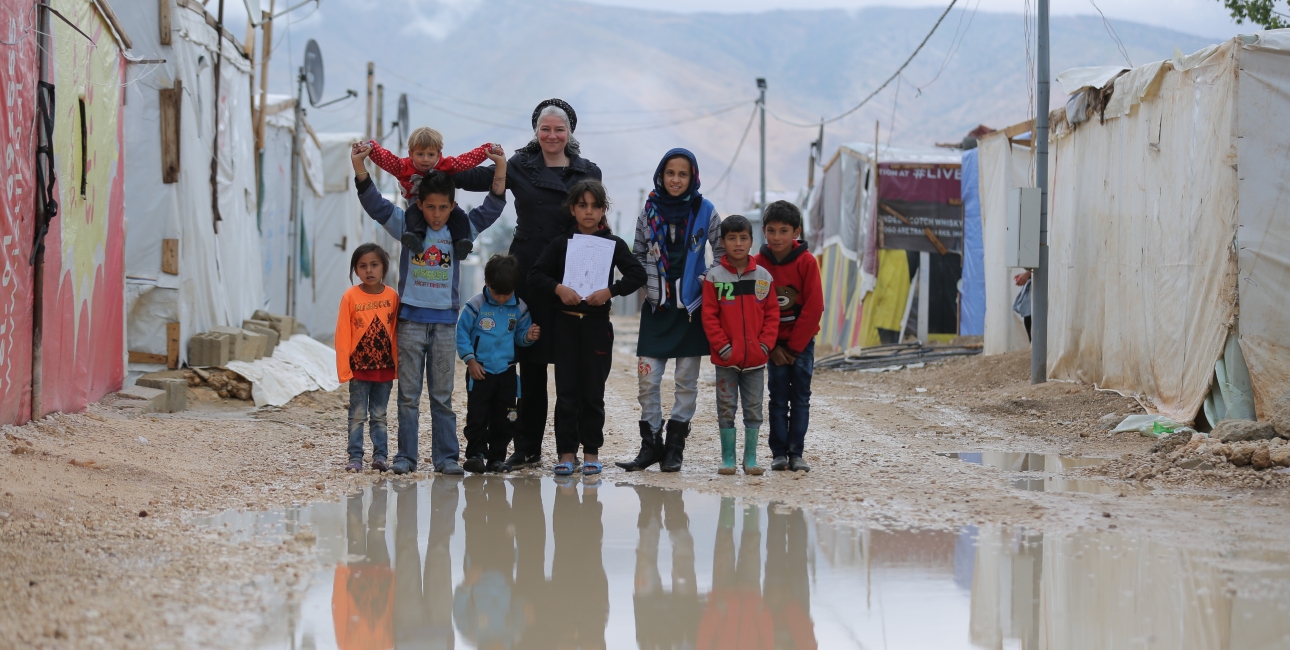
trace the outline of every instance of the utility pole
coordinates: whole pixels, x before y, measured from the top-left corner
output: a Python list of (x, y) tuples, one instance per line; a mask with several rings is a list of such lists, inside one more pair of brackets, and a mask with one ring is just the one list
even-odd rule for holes
[(224, 0), (219, 0), (217, 10), (216, 40), (214, 74), (214, 100), (212, 138), (212, 154), (210, 170), (211, 204), (213, 215), (213, 228), (215, 233), (219, 234), (219, 223), (222, 219), (219, 207), (218, 184), (218, 169), (220, 102), (220, 88), (224, 23)]
[(814, 188), (815, 173), (815, 169), (818, 162), (823, 159), (823, 150), (822, 152), (824, 129), (824, 122), (822, 117), (817, 140), (811, 143), (810, 152), (810, 158), (808, 172), (808, 189)]
[(756, 82), (760, 93), (758, 101), (760, 116), (760, 213), (758, 219), (759, 223), (764, 222), (764, 214), (766, 207), (766, 147), (765, 116), (765, 98), (767, 86), (765, 78), (757, 78)]
[(299, 217), (300, 206), (299, 185), (299, 164), (304, 110), (302, 106), (305, 77), (304, 67), (299, 67), (297, 82), (298, 86), (294, 112), (294, 125), (291, 155), (290, 180), (290, 189), (291, 203), (289, 213), (289, 240), (287, 274), (287, 315), (296, 316), (296, 277), (300, 254), (299, 237), (300, 224)]
[(373, 140), (373, 103), (374, 81), (374, 62), (369, 61), (367, 64), (367, 96), (366, 118), (365, 129), (365, 141)]
[(255, 133), (256, 143), (257, 185), (257, 229), (261, 224), (264, 196), (263, 162), (265, 147), (265, 136), (269, 63), (272, 51), (272, 45), (273, 25), (272, 18), (275, 8), (276, 0), (270, 0), (270, 10), (266, 13), (262, 11), (262, 21), (261, 26), (263, 37), (263, 43), (261, 56), (260, 93), (259, 110), (256, 116), (256, 129)]
[(1040, 192), (1040, 229), (1039, 266), (1032, 274), (1032, 327), (1031, 384), (1046, 383), (1048, 316), (1048, 265), (1049, 257), (1048, 234), (1048, 184), (1049, 96), (1049, 36), (1049, 0), (1038, 0), (1037, 23), (1037, 99), (1035, 129), (1036, 161), (1036, 182)]
[[(383, 110), (384, 87), (383, 84), (376, 84), (375, 135), (375, 140), (384, 147), (384, 137), (385, 133), (384, 129)], [(381, 170), (377, 166), (375, 180), (377, 188), (381, 189)]]

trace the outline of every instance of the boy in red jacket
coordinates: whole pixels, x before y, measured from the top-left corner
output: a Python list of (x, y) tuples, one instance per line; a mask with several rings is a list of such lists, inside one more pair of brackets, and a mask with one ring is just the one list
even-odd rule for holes
[[(419, 127), (411, 132), (407, 145), (409, 157), (401, 158), (381, 146), (374, 140), (367, 142), (371, 150), (370, 158), (378, 167), (395, 177), (399, 183), (402, 196), (409, 201), (405, 214), (405, 230), (400, 242), (414, 254), (423, 254), (428, 225), (415, 203), (421, 178), (434, 169), (451, 174), (474, 168), (483, 162), (496, 145), (488, 143), (455, 157), (442, 155), (443, 139), (439, 131), (426, 127)], [(455, 259), (463, 260), (473, 249), (469, 224), (463, 213), (456, 213), (449, 220), (448, 225), (454, 248)]]
[(745, 431), (745, 446), (742, 466), (746, 475), (760, 475), (765, 470), (756, 463), (758, 431), (762, 423), (762, 398), (765, 381), (765, 368), (779, 329), (779, 308), (772, 292), (772, 275), (749, 256), (753, 244), (751, 223), (742, 215), (731, 215), (720, 223), (720, 234), (725, 253), (708, 273), (703, 283), (702, 322), (712, 350), (711, 360), (716, 367), (717, 404), (722, 456), (719, 475), (735, 474), (735, 420), (738, 404), (742, 400)]
[(814, 357), (814, 337), (819, 331), (823, 308), (822, 289), (818, 263), (801, 238), (802, 217), (798, 207), (786, 201), (777, 201), (768, 205), (763, 216), (763, 231), (766, 241), (755, 261), (768, 269), (773, 278), (779, 309), (778, 341), (769, 356), (768, 384), (770, 397), (770, 426), (769, 443), (773, 457), (771, 470), (809, 471), (810, 467), (802, 459), (805, 435), (808, 429), (810, 389)]

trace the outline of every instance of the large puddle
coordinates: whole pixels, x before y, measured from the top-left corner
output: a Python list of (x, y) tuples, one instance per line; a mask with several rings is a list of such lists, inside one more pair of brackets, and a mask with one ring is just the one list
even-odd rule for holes
[(1045, 473), (1039, 476), (1032, 475), (1012, 476), (1006, 479), (1007, 484), (1014, 488), (1030, 491), (1075, 492), (1094, 494), (1122, 494), (1147, 492), (1145, 488), (1125, 484), (1111, 485), (1096, 480), (1068, 478), (1062, 475), (1073, 469), (1098, 465), (1106, 463), (1107, 459), (1099, 458), (1020, 452), (938, 452), (938, 455), (974, 464), (987, 466), (1006, 472)]
[(557, 484), (549, 479), (490, 476), (382, 483), (342, 501), (270, 513), (226, 513), (205, 522), (257, 543), (278, 543), (285, 537), (313, 541), (326, 568), (306, 577), (268, 613), (260, 648), (1010, 648), (1290, 648), (1290, 559), (1282, 555), (1162, 545), (1112, 532), (1088, 530), (1054, 536), (1016, 527), (966, 527), (953, 532), (835, 526), (798, 509), (702, 494), (635, 486)]

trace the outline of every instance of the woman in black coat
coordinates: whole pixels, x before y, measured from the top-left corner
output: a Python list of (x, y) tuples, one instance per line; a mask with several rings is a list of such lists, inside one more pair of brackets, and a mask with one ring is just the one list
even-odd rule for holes
[[(578, 120), (573, 108), (561, 99), (548, 99), (538, 105), (532, 115), (533, 139), (508, 160), (506, 187), (512, 193), (517, 217), (515, 235), (509, 252), (520, 260), (522, 275), (515, 294), (527, 304), (534, 323), (546, 329), (558, 307), (553, 295), (533, 295), (527, 280), (530, 269), (551, 240), (564, 236), (574, 225), (573, 217), (563, 203), (570, 187), (585, 179), (601, 180), (601, 170), (593, 163), (579, 156), (579, 144), (573, 134)], [(547, 371), (552, 359), (551, 336), (544, 336), (531, 346), (517, 350), (520, 375), (519, 430), (514, 443), (514, 453), (506, 462), (516, 469), (538, 464), (548, 411), (547, 392)], [(494, 174), (492, 166), (463, 171), (453, 176), (454, 183), (463, 190), (481, 192), (489, 190)]]

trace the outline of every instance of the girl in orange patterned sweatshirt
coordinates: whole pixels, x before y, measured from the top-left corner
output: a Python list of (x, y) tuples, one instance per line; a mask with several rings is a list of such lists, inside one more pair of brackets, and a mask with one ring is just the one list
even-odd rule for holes
[(399, 298), (396, 291), (382, 282), (389, 269), (389, 254), (376, 243), (365, 243), (356, 248), (351, 258), (351, 281), (356, 273), (362, 282), (344, 293), (341, 299), (335, 336), (335, 344), (339, 381), (348, 382), (350, 395), (348, 456), (347, 471), (358, 472), (363, 470), (363, 422), (368, 421), (373, 451), (371, 468), (386, 472), (388, 465), (386, 411), (393, 382), (396, 377), (396, 319), (399, 307)]

